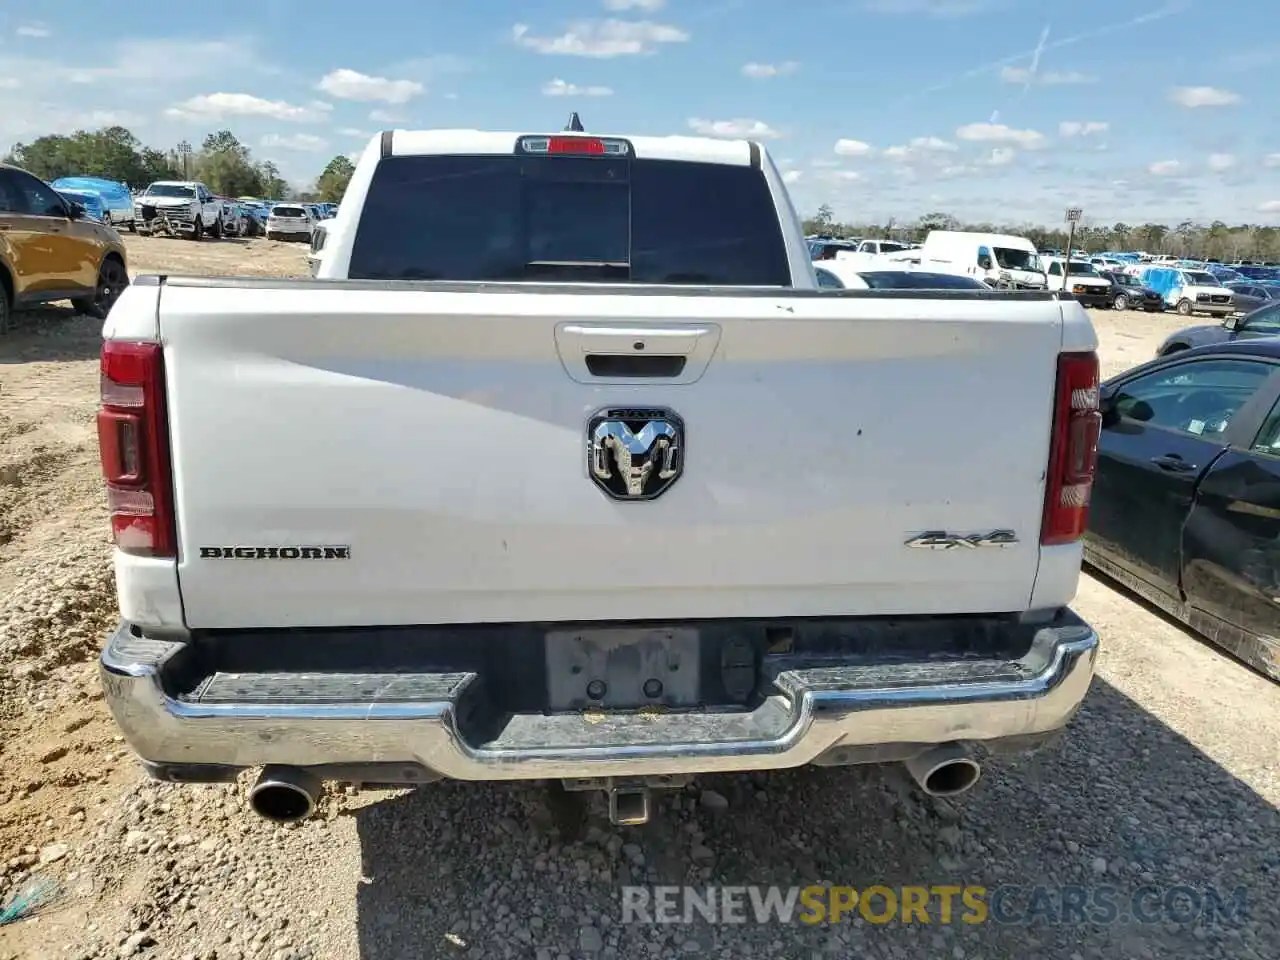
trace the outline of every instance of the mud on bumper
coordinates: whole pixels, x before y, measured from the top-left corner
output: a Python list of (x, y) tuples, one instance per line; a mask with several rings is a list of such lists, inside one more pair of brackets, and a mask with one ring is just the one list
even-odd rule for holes
[[(937, 744), (961, 741), (998, 751), (1033, 747), (1058, 732), (1078, 710), (1092, 679), (1099, 636), (1065, 608), (1045, 623), (974, 617), (690, 624), (622, 627), (522, 625), (188, 634), (158, 638), (124, 622), (109, 639), (101, 658), (101, 675), (109, 705), (126, 738), (154, 778), (183, 782), (227, 780), (244, 768), (272, 764), (311, 767), (330, 778), (411, 784), (444, 778), (479, 780), (658, 776), (906, 760)], [(586, 646), (614, 649), (623, 634), (663, 646), (683, 646), (686, 666), (698, 679), (676, 681), (665, 696), (679, 700), (682, 682), (690, 705), (604, 708), (589, 703), (566, 710), (565, 691), (593, 676), (571, 662)], [(567, 632), (578, 642), (569, 658), (551, 652), (550, 637)]]

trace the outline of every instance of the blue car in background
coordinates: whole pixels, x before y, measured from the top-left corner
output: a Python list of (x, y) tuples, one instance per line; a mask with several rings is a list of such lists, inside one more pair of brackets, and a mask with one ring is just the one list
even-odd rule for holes
[(116, 227), (126, 226), (132, 231), (136, 231), (132, 193), (126, 184), (103, 178), (72, 176), (60, 178), (51, 182), (50, 186), (60, 192), (65, 190), (94, 193), (99, 196), (106, 211), (107, 222)]
[(63, 188), (56, 191), (59, 195), (69, 202), (78, 203), (89, 217), (109, 224), (106, 208), (101, 198), (98, 194), (88, 191)]

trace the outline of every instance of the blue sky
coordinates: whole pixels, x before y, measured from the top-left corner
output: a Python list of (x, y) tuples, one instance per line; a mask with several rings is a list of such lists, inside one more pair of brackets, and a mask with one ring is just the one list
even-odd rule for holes
[(132, 0), (107, 17), (90, 0), (45, 0), (0, 14), (0, 150), (16, 140), (118, 121), (162, 149), (225, 126), (298, 183), (312, 179), (332, 155), (357, 151), (373, 132), (388, 126), (555, 130), (575, 108), (589, 130), (629, 134), (746, 133), (763, 140), (785, 171), (798, 207), (808, 214), (827, 201), (844, 220), (905, 221), (935, 210), (1003, 222), (1058, 222), (1066, 205), (1079, 204), (1094, 222), (1197, 219), (1280, 224), (1280, 24), (1275, 0), (1225, 0), (1213, 5), (1176, 0), (889, 0), (468, 0), (309, 0), (225, 0), (216, 7), (182, 9), (156, 0)]

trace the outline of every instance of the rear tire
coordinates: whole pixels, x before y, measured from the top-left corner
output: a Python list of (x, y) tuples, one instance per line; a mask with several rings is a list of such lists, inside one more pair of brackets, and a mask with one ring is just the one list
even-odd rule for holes
[(107, 257), (100, 268), (94, 296), (90, 298), (81, 298), (72, 301), (73, 308), (81, 314), (105, 321), (111, 308), (129, 283), (128, 274), (123, 264), (114, 257)]
[(1113, 301), (1113, 306), (1116, 311), (1127, 311), (1129, 308), (1129, 303), (1127, 295), (1123, 294), (1118, 294)]

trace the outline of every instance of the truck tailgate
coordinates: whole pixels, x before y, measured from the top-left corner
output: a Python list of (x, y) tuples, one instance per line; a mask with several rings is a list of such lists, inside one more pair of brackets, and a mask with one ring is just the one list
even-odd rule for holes
[[(1005, 612), (1025, 610), (1035, 581), (1062, 306), (1049, 299), (726, 292), (712, 293), (553, 287), (543, 289), (320, 282), (167, 280), (160, 293), (159, 330), (164, 345), (184, 615), (189, 628), (537, 621)], [(588, 424), (600, 410), (664, 408), (683, 424), (682, 473), (656, 499), (614, 499), (589, 474)], [(907, 542), (931, 530), (964, 537), (1012, 530), (1016, 543), (920, 550)], [(627, 366), (640, 353), (684, 358), (639, 372)]]

